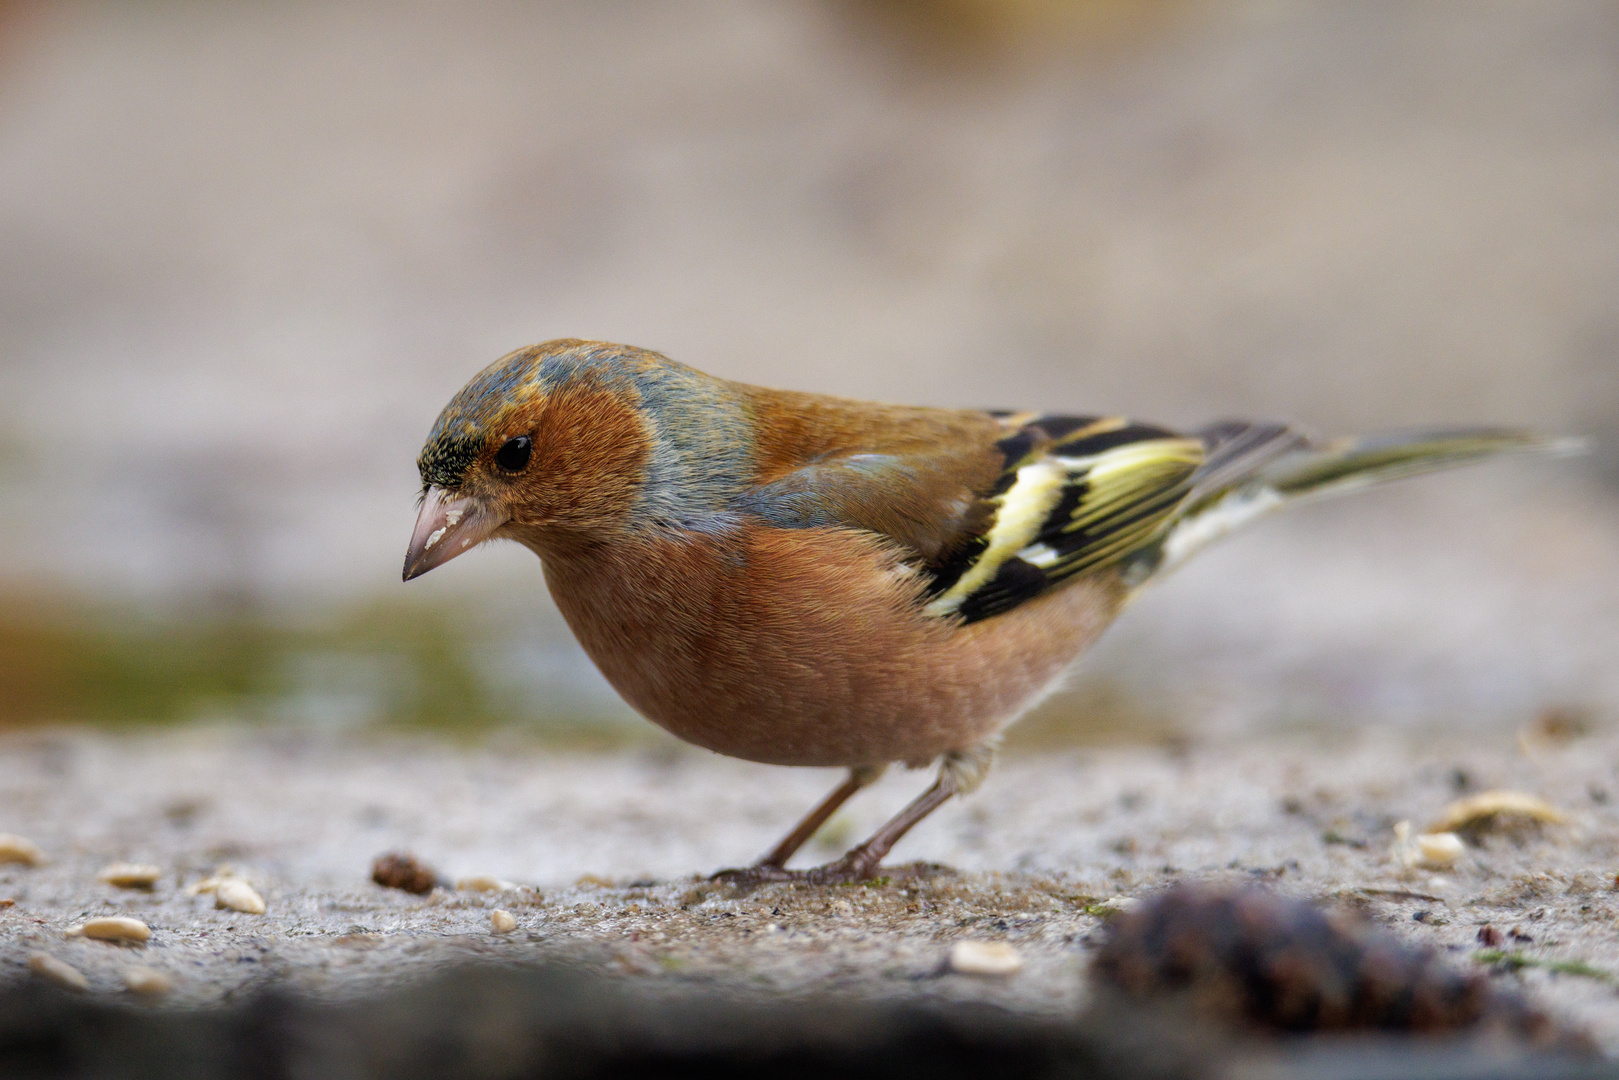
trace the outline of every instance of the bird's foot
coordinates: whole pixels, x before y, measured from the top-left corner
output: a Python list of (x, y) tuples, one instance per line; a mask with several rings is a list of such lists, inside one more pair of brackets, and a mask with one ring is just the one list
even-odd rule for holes
[(879, 860), (857, 849), (841, 859), (825, 865), (804, 870), (789, 870), (773, 864), (761, 863), (749, 867), (722, 870), (710, 876), (710, 881), (727, 883), (750, 889), (768, 883), (798, 883), (817, 886), (843, 884), (869, 880), (878, 875)]
[(804, 871), (806, 882), (815, 885), (838, 885), (865, 881), (875, 878), (878, 874), (880, 859), (867, 855), (859, 847), (839, 860)]
[(722, 869), (709, 876), (708, 881), (747, 887), (756, 887), (762, 884), (803, 881), (804, 871), (790, 871), (775, 865), (762, 863), (747, 867)]

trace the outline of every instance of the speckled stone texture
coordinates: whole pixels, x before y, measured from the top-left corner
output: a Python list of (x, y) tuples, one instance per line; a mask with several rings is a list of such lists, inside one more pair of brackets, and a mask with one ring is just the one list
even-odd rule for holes
[[(1449, 746), (1368, 736), (1336, 745), (1275, 739), (1234, 745), (1086, 750), (1009, 758), (974, 797), (942, 810), (903, 842), (890, 877), (862, 886), (769, 885), (748, 893), (703, 880), (708, 872), (754, 858), (836, 775), (753, 766), (661, 743), (623, 754), (569, 754), (518, 741), (471, 746), (400, 737), (328, 741), (246, 729), (190, 729), (132, 736), (66, 731), (19, 733), (0, 742), (0, 829), (32, 838), (50, 859), (43, 866), (0, 865), (0, 980), (26, 982), (28, 956), (42, 951), (84, 972), (96, 997), (125, 998), (124, 974), (137, 964), (169, 975), (168, 1006), (233, 1002), (271, 986), (336, 1001), (407, 983), (460, 960), (563, 961), (631, 980), (735, 987), (766, 998), (845, 990), (878, 999), (996, 1003), (1033, 1017), (1070, 1016), (1088, 1000), (1087, 968), (1114, 897), (1144, 897), (1176, 881), (1263, 882), (1284, 893), (1358, 910), (1400, 935), (1521, 989), (1562, 1023), (1589, 1029), (1607, 1053), (1619, 1051), (1614, 872), (1619, 862), (1619, 812), (1611, 800), (1619, 741), (1603, 735), (1522, 747), (1510, 737)], [(1390, 853), (1396, 821), (1430, 822), (1457, 793), (1499, 786), (1539, 794), (1568, 812), (1571, 824), (1488, 832), (1445, 874), (1406, 869)], [(375, 856), (408, 849), (449, 881), (481, 874), (516, 885), (494, 893), (437, 889), (423, 897), (369, 882)], [(826, 841), (851, 842), (910, 797), (927, 777), (896, 772), (828, 826)], [(1021, 953), (1022, 969), (1002, 980), (949, 972), (949, 946), (967, 937), (1008, 942)], [(221, 909), (186, 889), (224, 864), (255, 885), (269, 904), (262, 917)], [(63, 936), (86, 916), (130, 914), (153, 927), (151, 942), (137, 947)], [(119, 859), (162, 865), (165, 877), (149, 892), (97, 882), (103, 865)], [(491, 933), (492, 910), (514, 914), (515, 932)]]

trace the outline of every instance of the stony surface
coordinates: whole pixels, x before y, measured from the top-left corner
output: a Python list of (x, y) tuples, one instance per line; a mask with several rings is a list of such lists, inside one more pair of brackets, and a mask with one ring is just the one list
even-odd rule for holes
[[(755, 856), (834, 780), (835, 773), (755, 767), (660, 743), (611, 756), (564, 753), (517, 741), (466, 746), (395, 736), (332, 742), (238, 728), (123, 736), (69, 731), (21, 733), (0, 741), (0, 827), (38, 843), (48, 861), (0, 868), (0, 978), (29, 979), (29, 956), (46, 953), (86, 975), (93, 995), (124, 995), (131, 975), (153, 970), (172, 981), (171, 1005), (229, 1001), (275, 981), (336, 998), (412, 979), (457, 958), (566, 958), (632, 978), (689, 980), (785, 994), (844, 988), (878, 996), (989, 999), (1037, 1014), (1071, 1010), (1085, 998), (1085, 969), (1112, 901), (1186, 879), (1262, 881), (1289, 893), (1357, 907), (1410, 940), (1448, 949), (1459, 966), (1497, 960), (1500, 979), (1518, 981), (1564, 1021), (1589, 1027), (1609, 1053), (1619, 1052), (1614, 873), (1619, 864), (1618, 739), (1412, 743), (1368, 736), (1338, 745), (1273, 739), (1236, 745), (1093, 749), (1009, 758), (978, 794), (922, 825), (896, 853), (908, 862), (877, 883), (828, 889), (776, 884), (745, 893), (697, 876)], [(1396, 822), (1430, 823), (1458, 795), (1501, 787), (1539, 795), (1569, 814), (1568, 826), (1505, 826), (1479, 834), (1446, 874), (1405, 868), (1391, 853)], [(395, 848), (412, 850), (448, 880), (481, 874), (521, 884), (505, 891), (411, 894), (368, 881), (373, 858)], [(906, 801), (926, 777), (894, 774), (831, 823), (814, 857), (825, 858)], [(1023, 963), (1000, 979), (952, 972), (948, 955), (964, 939), (1010, 943)], [(213, 897), (189, 891), (226, 865), (266, 898), (265, 915), (215, 909)], [(154, 930), (144, 946), (65, 936), (87, 918), (132, 915)], [(97, 879), (113, 860), (158, 864), (165, 874), (151, 890), (120, 888)], [(514, 916), (513, 932), (492, 933), (494, 910)]]

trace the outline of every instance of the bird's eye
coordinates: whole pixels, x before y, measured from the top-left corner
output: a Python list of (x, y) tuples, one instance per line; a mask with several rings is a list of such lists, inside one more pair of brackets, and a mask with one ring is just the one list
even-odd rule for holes
[(505, 442), (497, 452), (495, 456), (496, 463), (505, 471), (514, 473), (521, 472), (528, 464), (532, 451), (532, 441), (527, 435), (515, 437)]

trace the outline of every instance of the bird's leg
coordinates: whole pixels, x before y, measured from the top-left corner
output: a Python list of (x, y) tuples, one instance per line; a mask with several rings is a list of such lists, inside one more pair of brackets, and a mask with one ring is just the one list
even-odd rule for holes
[(851, 767), (848, 777), (813, 809), (779, 842), (769, 852), (750, 868), (720, 871), (713, 875), (713, 879), (787, 880), (794, 876), (784, 870), (786, 863), (846, 801), (863, 788), (875, 782), (885, 771), (885, 765)]
[(877, 866), (902, 836), (956, 793), (941, 777), (926, 791), (880, 828), (866, 841), (850, 851), (840, 860), (805, 872), (806, 879), (816, 884), (831, 884), (863, 880), (874, 876)]
[(830, 884), (863, 880), (874, 876), (881, 861), (907, 832), (955, 794), (966, 794), (979, 786), (993, 761), (997, 739), (963, 751), (954, 751), (945, 755), (938, 778), (931, 787), (880, 828), (866, 841), (850, 851), (840, 860), (806, 872), (804, 878), (814, 884)]
[(756, 867), (783, 868), (787, 862), (847, 800), (863, 788), (875, 782), (884, 772), (884, 766), (862, 766), (851, 768), (848, 778), (808, 814), (766, 855), (756, 863)]

